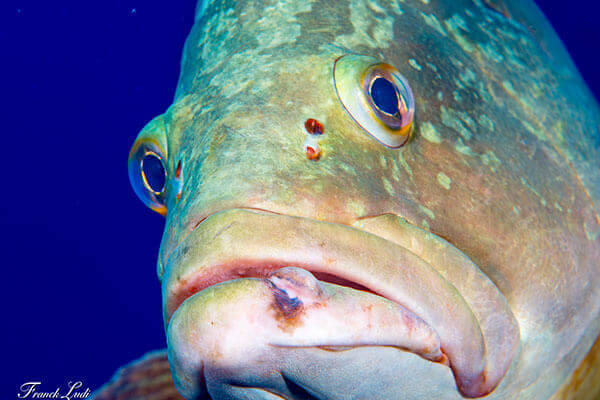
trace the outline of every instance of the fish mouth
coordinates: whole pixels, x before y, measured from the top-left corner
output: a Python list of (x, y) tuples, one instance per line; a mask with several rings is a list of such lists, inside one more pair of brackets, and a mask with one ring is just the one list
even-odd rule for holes
[[(469, 258), (443, 239), (409, 224), (401, 218), (390, 214), (360, 220), (352, 226), (249, 209), (230, 209), (210, 215), (195, 227), (169, 256), (162, 284), (164, 318), (167, 325), (170, 358), (177, 382), (184, 386), (208, 362), (205, 358), (191, 368), (190, 353), (200, 351), (198, 347), (180, 344), (197, 338), (194, 325), (190, 325), (191, 314), (202, 313), (207, 296), (227, 298), (226, 289), (232, 292), (242, 285), (250, 285), (245, 290), (270, 299), (269, 305), (257, 305), (254, 312), (265, 315), (274, 310), (281, 317), (273, 329), (278, 334), (269, 339), (269, 344), (285, 347), (316, 347), (324, 349), (345, 349), (360, 346), (392, 346), (414, 353), (430, 361), (448, 365), (452, 370), (458, 390), (463, 397), (482, 397), (493, 391), (505, 375), (518, 348), (519, 340), (518, 325), (502, 293)], [(371, 319), (374, 313), (385, 326), (371, 331), (358, 323), (345, 328), (344, 313), (365, 311)], [(318, 324), (328, 315), (337, 322), (335, 333), (319, 334)], [(347, 329), (352, 332), (349, 336), (339, 333)], [(381, 331), (393, 331), (394, 337)]]

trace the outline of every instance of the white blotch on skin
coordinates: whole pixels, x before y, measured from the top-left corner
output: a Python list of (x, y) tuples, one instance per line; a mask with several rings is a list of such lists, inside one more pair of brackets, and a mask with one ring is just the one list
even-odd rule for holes
[(384, 177), (382, 180), (384, 187), (387, 193), (393, 196), (395, 195), (395, 191), (392, 184), (391, 183), (388, 179)]
[(466, 140), (471, 139), (472, 133), (463, 123), (459, 118), (463, 119), (463, 121), (468, 121), (468, 115), (464, 114), (461, 115), (460, 113), (450, 108), (446, 109), (442, 104), (441, 109), (442, 119), (442, 123), (446, 126), (455, 130)]
[(464, 144), (464, 143), (461, 138), (458, 138), (456, 143), (454, 147), (458, 152), (464, 155), (472, 157), (478, 155), (471, 148)]
[(584, 225), (584, 229), (587, 237), (589, 241), (595, 241), (596, 239), (600, 234), (600, 229), (597, 225), (595, 226), (589, 226), (587, 221), (585, 221), (583, 225)]
[(351, 34), (343, 34), (335, 38), (335, 44), (345, 47), (351, 48), (365, 45), (374, 48), (387, 48), (391, 40), (393, 40), (393, 24), (394, 20), (393, 16), (385, 12), (383, 18), (374, 15), (368, 8), (378, 8), (383, 9), (383, 7), (373, 0), (370, 1), (368, 5), (364, 2), (360, 0), (350, 0), (350, 7), (351, 14), (350, 19), (354, 28)]
[(409, 63), (411, 66), (412, 67), (417, 70), (420, 71), (422, 70), (422, 68), (415, 59), (411, 58), (410, 60), (409, 58)]
[(347, 203), (347, 209), (351, 212), (353, 212), (356, 216), (360, 217), (365, 215), (366, 210), (365, 206), (362, 203), (352, 200)]
[(462, 101), (462, 97), (459, 92), (455, 90), (454, 92), (453, 90), (453, 97), (456, 102), (460, 102)]
[(451, 18), (445, 21), (446, 28), (450, 31), (455, 41), (465, 52), (470, 53), (475, 49), (472, 43), (468, 41), (466, 37), (461, 32), (469, 32), (464, 21), (460, 16), (456, 15)]
[(379, 158), (380, 164), (382, 168), (383, 169), (387, 169), (387, 160), (385, 156), (381, 155)]
[(421, 205), (419, 205), (419, 207), (423, 213), (424, 212), (430, 219), (435, 219), (435, 215), (433, 211)]
[(403, 168), (408, 174), (411, 178), (413, 177), (413, 173), (412, 170), (409, 165), (404, 158), (402, 152), (400, 152), (399, 157), (399, 161)]
[(494, 123), (487, 115), (483, 114), (481, 114), (478, 119), (479, 124), (483, 127), (493, 132), (495, 128), (495, 124)]
[(420, 131), (423, 137), (428, 141), (436, 144), (440, 144), (442, 141), (442, 139), (440, 135), (434, 126), (434, 125), (429, 122), (424, 122), (421, 126), (421, 127)]
[(439, 184), (447, 190), (451, 189), (450, 188), (451, 182), (451, 178), (442, 172), (439, 172), (437, 175), (437, 180)]
[(489, 150), (482, 154), (481, 155), (481, 160), (485, 165), (489, 167), (492, 172), (496, 173), (497, 168), (499, 168), (502, 164), (502, 162), (498, 158), (493, 151)]
[(432, 28), (445, 37), (449, 35), (447, 33), (444, 29), (439, 21), (436, 16), (432, 14), (430, 15), (427, 14), (422, 12), (421, 14), (424, 19), (426, 24)]
[(516, 96), (516, 93), (514, 88), (511, 82), (507, 80), (502, 81), (502, 85), (509, 95), (514, 96)]

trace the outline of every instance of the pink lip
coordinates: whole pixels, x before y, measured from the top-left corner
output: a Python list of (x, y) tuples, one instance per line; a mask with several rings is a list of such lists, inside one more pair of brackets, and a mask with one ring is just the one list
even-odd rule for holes
[[(256, 259), (258, 260), (240, 260), (222, 265), (215, 265), (205, 269), (200, 273), (191, 277), (183, 283), (179, 284), (177, 288), (166, 301), (166, 320), (167, 324), (172, 315), (185, 300), (197, 293), (211, 286), (228, 281), (241, 278), (259, 278), (266, 279), (275, 271), (291, 265), (283, 261), (274, 260), (270, 261)], [(296, 263), (295, 267), (301, 268), (310, 272), (320, 281), (347, 287), (354, 289), (372, 293), (385, 298), (385, 296), (379, 294), (360, 283), (336, 275), (329, 272), (324, 268), (309, 266), (297, 265)]]
[(394, 302), (420, 317), (440, 335), (443, 352), (448, 358), (460, 392), (466, 397), (479, 397), (489, 393), (497, 386), (505, 372), (491, 374), (500, 377), (492, 381), (486, 379), (494, 365), (486, 365), (486, 345), (480, 327), (471, 310), (454, 288), (429, 265), (409, 251), (381, 237), (347, 226), (302, 218), (239, 209), (225, 211), (209, 216), (192, 231), (170, 256), (163, 280), (164, 317), (167, 325), (173, 314), (185, 300), (209, 287), (240, 278), (267, 278), (278, 269), (291, 266), (306, 270), (313, 274), (318, 280), (372, 293)]

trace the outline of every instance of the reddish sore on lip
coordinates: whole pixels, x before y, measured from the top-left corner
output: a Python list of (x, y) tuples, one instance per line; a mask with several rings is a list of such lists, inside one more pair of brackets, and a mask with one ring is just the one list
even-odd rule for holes
[[(241, 260), (234, 263), (229, 263), (225, 265), (219, 265), (210, 267), (202, 273), (186, 279), (185, 278), (177, 280), (177, 284), (171, 289), (167, 299), (166, 309), (167, 311), (167, 321), (169, 321), (171, 316), (184, 301), (195, 294), (209, 287), (226, 281), (243, 278), (267, 278), (275, 271), (279, 269), (291, 265), (284, 263), (247, 260)], [(326, 282), (379, 295), (368, 288), (360, 284), (335, 275), (330, 273), (314, 271), (309, 268), (299, 267), (309, 271), (320, 281)]]

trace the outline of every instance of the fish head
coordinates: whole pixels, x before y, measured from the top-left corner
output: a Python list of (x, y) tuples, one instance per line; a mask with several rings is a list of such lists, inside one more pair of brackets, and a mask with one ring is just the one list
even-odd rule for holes
[[(130, 152), (130, 178), (143, 201), (167, 218), (158, 261), (171, 368), (177, 388), (188, 399), (207, 393), (216, 398), (452, 398), (490, 396), (490, 398), (548, 398), (581, 360), (598, 334), (598, 240), (596, 151), (587, 147), (590, 127), (598, 127), (599, 112), (552, 32), (532, 31), (491, 8), (497, 2), (391, 3), (373, 1), (268, 3), (214, 1), (201, 3), (183, 55), (182, 71), (173, 105), (143, 129)], [(514, 5), (500, 10), (526, 16), (546, 29), (542, 17)], [(158, 159), (158, 179), (152, 179), (152, 167)]]

